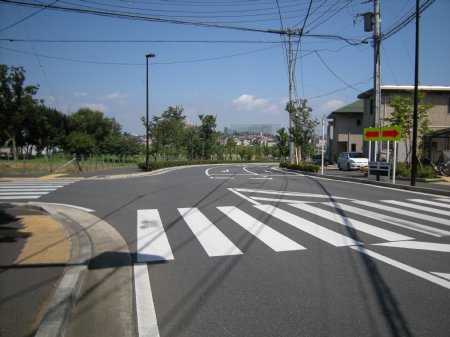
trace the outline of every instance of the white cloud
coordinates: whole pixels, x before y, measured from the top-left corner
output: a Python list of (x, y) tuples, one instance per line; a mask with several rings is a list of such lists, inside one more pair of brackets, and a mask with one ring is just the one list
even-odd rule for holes
[(337, 110), (345, 105), (345, 103), (341, 100), (330, 100), (325, 103), (323, 107), (325, 111), (326, 110), (329, 110), (330, 114), (333, 111)]
[(84, 97), (88, 95), (88, 93), (86, 92), (75, 92), (73, 95), (73, 96), (78, 97)]
[(81, 103), (76, 105), (80, 108), (88, 108), (95, 111), (105, 112), (109, 110), (109, 108), (107, 105), (99, 103)]
[(256, 110), (268, 113), (276, 113), (280, 111), (280, 107), (276, 104), (271, 103), (269, 99), (260, 98), (256, 98), (252, 95), (247, 94), (243, 94), (237, 98), (232, 100), (233, 105), (239, 110), (244, 111), (252, 111)]
[(99, 98), (106, 100), (123, 100), (129, 97), (129, 95), (130, 94), (126, 93), (115, 92), (104, 96), (102, 96)]

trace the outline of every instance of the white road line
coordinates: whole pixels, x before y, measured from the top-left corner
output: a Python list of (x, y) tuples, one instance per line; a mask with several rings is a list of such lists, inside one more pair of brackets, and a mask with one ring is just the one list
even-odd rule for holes
[(363, 254), (365, 254), (373, 258), (381, 261), (407, 272), (446, 288), (450, 290), (450, 282), (441, 278), (420, 270), (397, 261), (389, 258), (377, 253), (368, 250), (361, 246), (353, 246), (349, 247)]
[(446, 203), (450, 203), (450, 199), (442, 198), (438, 198), (434, 199), (434, 200)]
[(138, 337), (160, 337), (157, 321), (156, 313), (152, 293), (149, 275), (148, 274), (148, 268), (146, 264), (137, 263), (139, 264), (134, 264), (134, 270), (135, 292), (136, 308), (138, 332)]
[(44, 202), (46, 203), (34, 202), (29, 202), (28, 204), (48, 205), (51, 205), (68, 207), (81, 210), (87, 212), (94, 212), (94, 210), (87, 208), (79, 206), (67, 204), (61, 203), (50, 203)]
[(243, 228), (252, 234), (276, 252), (300, 250), (306, 249), (306, 248), (261, 222), (237, 208), (232, 206), (233, 207), (218, 207), (218, 209), (234, 221)]
[[(404, 207), (411, 208), (424, 211), (443, 215), (450, 216), (450, 211), (446, 211), (434, 208), (423, 206), (418, 205), (410, 203), (394, 200), (381, 200), (381, 202), (392, 204)], [(450, 225), (450, 220), (448, 220), (448, 225)]]
[(137, 210), (137, 262), (144, 262), (172, 260), (174, 259), (171, 248), (166, 235), (159, 213), (157, 209), (147, 209), (143, 210)]
[(393, 241), (412, 240), (413, 238), (387, 230), (347, 217), (345, 217), (339, 214), (321, 209), (310, 205), (304, 204), (299, 205), (297, 204), (291, 204), (290, 206), (297, 208), (302, 210), (319, 216), (323, 218), (328, 219), (336, 223), (343, 225), (385, 240), (389, 241)]
[(189, 227), (197, 238), (202, 246), (210, 257), (217, 256), (239, 255), (243, 253), (216, 227), (196, 208), (179, 208), (178, 210), (186, 222)]
[(424, 250), (444, 252), (450, 252), (450, 244), (444, 244), (427, 242), (411, 241), (403, 241), (399, 242), (393, 242), (374, 244), (375, 245), (380, 246), (393, 247), (411, 249)]
[[(9, 195), (28, 195), (31, 193), (27, 192), (18, 192), (14, 190), (14, 193), (8, 192), (0, 192), (0, 195), (4, 195), (2, 196)], [(37, 191), (32, 194), (34, 195), (42, 195), (50, 193), (48, 192)]]
[(428, 200), (420, 199), (408, 199), (408, 201), (412, 201), (415, 202), (429, 205), (438, 207), (442, 207), (448, 209), (450, 206), (449, 204), (432, 201)]
[(257, 204), (259, 205), (260, 203), (242, 194), (237, 191), (235, 190), (237, 189), (229, 188), (228, 189), (229, 191), (248, 201), (252, 203), (253, 204)]
[(11, 195), (9, 196), (2, 196), (1, 195), (0, 200), (5, 200), (28, 199), (36, 199), (40, 197), (42, 195), (27, 195), (21, 196)]
[(292, 203), (307, 203), (312, 201), (304, 201), (292, 199), (271, 198), (259, 197), (251, 197), (251, 199), (260, 201), (273, 202)]
[(362, 205), (390, 212), (424, 220), (442, 224), (446, 225), (450, 225), (450, 221), (449, 220), (421, 213), (405, 210), (398, 208), (385, 205), (381, 205), (373, 202), (355, 200), (352, 202)]
[(431, 272), (433, 274), (446, 279), (450, 280), (450, 275), (449, 273), (445, 273)]
[(287, 223), (296, 228), (331, 244), (337, 247), (346, 246), (358, 245), (362, 244), (362, 243), (318, 225), (300, 217), (270, 205), (255, 205), (254, 207), (271, 215)]
[(3, 192), (30, 192), (49, 191), (54, 191), (58, 189), (56, 188), (21, 188), (9, 189), (5, 189), (0, 187), (0, 191)]
[(244, 169), (243, 170), (248, 173), (252, 175), (259, 175), (256, 173), (252, 172), (248, 170), (246, 166), (242, 168)]
[(273, 178), (269, 177), (262, 177), (258, 178), (248, 178), (251, 180), (273, 180)]
[(417, 223), (391, 216), (380, 213), (369, 211), (365, 209), (345, 204), (340, 203), (328, 202), (323, 202), (322, 204), (344, 210), (345, 211), (354, 213), (362, 216), (392, 224), (393, 225), (411, 230), (438, 237), (446, 236), (450, 236), (450, 232), (448, 231)]
[[(277, 195), (282, 196), (294, 196), (305, 197), (320, 198), (324, 198), (328, 199), (331, 198), (327, 195), (315, 194), (310, 193), (294, 192), (281, 191), (267, 190), (249, 189), (243, 188), (235, 188), (236, 191), (241, 192), (245, 192), (261, 194)], [(348, 198), (341, 197), (337, 197), (333, 196), (333, 199), (343, 199), (347, 200)]]

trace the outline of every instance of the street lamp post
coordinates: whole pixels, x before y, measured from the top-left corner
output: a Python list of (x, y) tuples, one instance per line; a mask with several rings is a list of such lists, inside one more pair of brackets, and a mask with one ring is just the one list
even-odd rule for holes
[(149, 166), (149, 111), (148, 86), (148, 59), (157, 56), (154, 54), (147, 54), (146, 57), (146, 170), (148, 170)]

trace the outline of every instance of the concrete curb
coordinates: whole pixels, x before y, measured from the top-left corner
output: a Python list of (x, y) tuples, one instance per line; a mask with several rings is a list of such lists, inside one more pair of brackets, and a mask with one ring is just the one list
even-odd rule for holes
[(82, 226), (71, 219), (55, 211), (46, 205), (35, 203), (29, 204), (12, 204), (15, 206), (46, 212), (62, 225), (71, 240), (71, 256), (60, 281), (46, 309), (42, 319), (36, 331), (35, 337), (43, 337), (64, 336), (70, 321), (70, 317), (76, 303), (82, 285), (87, 274), (88, 264), (91, 258), (91, 243)]

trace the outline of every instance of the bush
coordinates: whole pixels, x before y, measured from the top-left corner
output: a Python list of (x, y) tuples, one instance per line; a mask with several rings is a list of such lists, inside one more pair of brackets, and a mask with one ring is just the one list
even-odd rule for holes
[[(138, 167), (141, 171), (151, 171), (164, 168), (180, 166), (197, 165), (221, 164), (237, 164), (235, 163), (242, 164), (246, 161), (232, 161), (210, 160), (175, 160), (173, 161), (150, 161), (148, 166), (148, 170), (146, 168), (146, 163), (144, 162), (138, 163)], [(251, 161), (251, 163), (256, 163), (260, 162), (263, 163), (267, 163), (267, 161)]]
[[(417, 169), (417, 173), (416, 177), (418, 178), (422, 178), (431, 179), (436, 178), (437, 174), (433, 167), (431, 166), (425, 165), (427, 166), (418, 166)], [(411, 177), (411, 170), (410, 166), (403, 163), (397, 163), (396, 172), (396, 176), (399, 176), (409, 178)]]
[(305, 172), (309, 172), (316, 173), (319, 171), (320, 167), (320, 166), (312, 164), (297, 164), (285, 162), (281, 162), (280, 165), (280, 167), (289, 169), (294, 170)]

